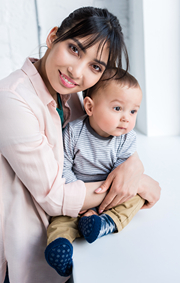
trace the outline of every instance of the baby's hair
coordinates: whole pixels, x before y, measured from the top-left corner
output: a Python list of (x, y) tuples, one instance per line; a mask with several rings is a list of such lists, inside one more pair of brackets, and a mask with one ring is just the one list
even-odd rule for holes
[(66, 18), (64, 20), (61, 25), (58, 29), (56, 34), (57, 38), (54, 42), (55, 43), (64, 41), (68, 39), (79, 38), (83, 38), (88, 37), (83, 44), (84, 50), (90, 47), (99, 42), (98, 53), (101, 49), (101, 54), (106, 43), (108, 44), (109, 56), (107, 64), (107, 68), (116, 66), (118, 70), (122, 68), (122, 55), (124, 54), (126, 65), (126, 72), (129, 66), (129, 62), (128, 55), (121, 26), (117, 17), (110, 13), (107, 9), (103, 9), (92, 7), (83, 7), (78, 9), (73, 12)]
[(118, 70), (116, 69), (118, 68), (113, 68), (109, 69), (106, 69), (101, 78), (95, 85), (88, 89), (83, 92), (84, 99), (87, 96), (91, 97), (96, 94), (99, 88), (105, 88), (108, 83), (112, 81), (114, 81), (122, 87), (127, 86), (125, 87), (132, 88), (140, 88), (140, 86), (136, 78), (129, 73), (125, 70), (124, 69)]

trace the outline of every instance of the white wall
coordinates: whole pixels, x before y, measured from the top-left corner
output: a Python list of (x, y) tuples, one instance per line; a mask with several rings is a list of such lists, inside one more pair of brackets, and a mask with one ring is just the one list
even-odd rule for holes
[(35, 8), (34, 1), (28, 0), (19, 0), (15, 1), (11, 0), (0, 0), (0, 79), (8, 75), (8, 74), (16, 69), (21, 67), (25, 59), (38, 45), (38, 39), (36, 19), (36, 13)]
[(180, 135), (180, 82), (179, 78), (180, 68), (180, 0), (153, 0), (149, 1), (145, 0), (130, 0), (130, 53), (132, 72), (139, 80), (143, 90), (144, 98), (138, 118), (137, 127), (141, 131), (149, 136), (161, 136)]
[(144, 36), (143, 9), (143, 5), (142, 0), (130, 0), (129, 5), (129, 47), (130, 67), (130, 71), (138, 80), (141, 87), (143, 93), (143, 97), (140, 109), (139, 110), (136, 126), (139, 130), (145, 134), (147, 134), (147, 109), (146, 90), (145, 73), (144, 50)]

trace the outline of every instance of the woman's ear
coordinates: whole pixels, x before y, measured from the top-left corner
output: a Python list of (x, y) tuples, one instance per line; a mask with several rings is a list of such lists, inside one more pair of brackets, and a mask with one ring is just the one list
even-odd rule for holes
[(88, 116), (92, 116), (93, 112), (93, 108), (94, 104), (93, 100), (91, 98), (87, 96), (86, 98), (85, 96), (83, 103), (84, 101), (84, 107), (86, 112)]
[(54, 27), (49, 33), (46, 40), (47, 47), (51, 49), (52, 48), (52, 44), (55, 39), (57, 38), (56, 34), (58, 29), (58, 27)]

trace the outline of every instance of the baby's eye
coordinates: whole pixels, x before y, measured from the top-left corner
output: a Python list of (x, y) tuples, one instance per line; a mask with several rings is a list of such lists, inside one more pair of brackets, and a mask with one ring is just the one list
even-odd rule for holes
[(79, 52), (79, 51), (77, 47), (71, 44), (70, 43), (69, 47), (73, 53), (77, 54), (78, 56)]
[(112, 108), (116, 111), (120, 111), (121, 109), (121, 107), (119, 106), (115, 107)]
[(138, 110), (131, 110), (131, 114), (135, 114), (137, 111)]
[(102, 70), (98, 65), (94, 64), (92, 66), (95, 71), (99, 72), (103, 71)]

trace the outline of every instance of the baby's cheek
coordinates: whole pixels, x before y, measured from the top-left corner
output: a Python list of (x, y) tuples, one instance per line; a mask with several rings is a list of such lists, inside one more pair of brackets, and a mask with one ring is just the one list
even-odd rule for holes
[(135, 126), (135, 122), (137, 121), (131, 121), (129, 125), (129, 131), (131, 131)]

